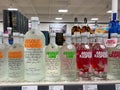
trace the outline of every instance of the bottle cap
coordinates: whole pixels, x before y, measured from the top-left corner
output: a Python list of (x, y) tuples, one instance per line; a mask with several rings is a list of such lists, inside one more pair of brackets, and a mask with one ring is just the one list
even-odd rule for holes
[(66, 33), (66, 36), (70, 36), (71, 38), (71, 33)]
[(117, 37), (118, 34), (116, 33), (111, 33), (111, 37)]
[(103, 37), (103, 35), (101, 34), (97, 34), (99, 33), (95, 34), (95, 37)]
[(103, 34), (104, 39), (105, 38), (108, 38), (108, 34), (106, 33), (107, 34)]
[(56, 36), (56, 33), (50, 33), (50, 36)]
[(21, 35), (17, 32), (13, 32), (13, 36), (19, 36)]
[(24, 34), (20, 34), (20, 37), (24, 37)]
[(9, 37), (9, 35), (4, 33), (3, 36), (4, 37)]

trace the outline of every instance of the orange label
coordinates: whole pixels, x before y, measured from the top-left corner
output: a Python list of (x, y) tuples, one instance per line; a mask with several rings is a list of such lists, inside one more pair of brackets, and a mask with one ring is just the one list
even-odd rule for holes
[(4, 53), (0, 52), (0, 58), (3, 58), (3, 54)]
[(24, 43), (24, 47), (27, 48), (42, 48), (43, 44), (42, 46), (42, 41), (38, 39), (26, 39)]
[(23, 57), (23, 53), (20, 51), (18, 52), (9, 52), (8, 54), (8, 58), (22, 58)]

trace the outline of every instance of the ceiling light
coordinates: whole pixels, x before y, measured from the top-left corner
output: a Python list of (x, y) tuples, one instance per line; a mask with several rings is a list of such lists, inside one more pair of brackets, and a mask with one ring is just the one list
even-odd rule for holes
[(112, 10), (109, 10), (105, 13), (112, 13)]
[(92, 21), (97, 21), (99, 19), (97, 18), (91, 18)]
[(66, 9), (59, 9), (58, 12), (63, 13), (67, 13), (69, 11)]
[(57, 18), (54, 19), (58, 20), (62, 20), (64, 18), (59, 18), (61, 17)]
[(9, 11), (18, 11), (18, 9), (16, 8), (8, 8)]

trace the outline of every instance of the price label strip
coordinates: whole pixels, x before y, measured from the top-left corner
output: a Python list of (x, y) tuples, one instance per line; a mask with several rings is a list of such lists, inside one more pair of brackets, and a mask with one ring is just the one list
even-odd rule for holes
[(83, 85), (83, 90), (98, 90), (97, 85)]
[(64, 90), (64, 86), (62, 85), (55, 85), (57, 86), (52, 85), (50, 87), (49, 85), (49, 90)]
[(120, 84), (115, 84), (115, 88), (117, 89), (114, 90), (120, 90)]
[(38, 90), (38, 86), (22, 86), (22, 90)]

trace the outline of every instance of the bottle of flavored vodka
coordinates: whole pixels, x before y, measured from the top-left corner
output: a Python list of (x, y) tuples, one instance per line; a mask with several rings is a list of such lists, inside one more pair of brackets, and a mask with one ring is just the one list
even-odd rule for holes
[(20, 44), (19, 39), (19, 33), (13, 33), (13, 37), (14, 41), (13, 45), (10, 46), (8, 50), (8, 80), (11, 81), (22, 81), (24, 78), (24, 49), (22, 45)]
[(61, 63), (59, 62), (61, 62), (60, 57), (60, 51), (58, 46), (55, 42), (56, 33), (50, 33), (50, 43), (47, 47), (46, 45), (45, 52), (45, 67), (46, 65), (45, 69), (46, 67), (45, 72), (46, 72), (45, 79), (47, 81), (59, 81), (60, 79), (61, 71), (60, 67)]
[(78, 46), (77, 51), (77, 55), (76, 53), (77, 59), (77, 68), (78, 76), (81, 78), (79, 79), (86, 80), (90, 80), (91, 78), (91, 65), (92, 53), (91, 48), (88, 43), (88, 33), (82, 33), (81, 36), (81, 40), (82, 40), (80, 45)]
[(81, 43), (81, 34), (78, 32), (75, 33), (76, 37), (76, 50), (78, 48)]
[(101, 34), (97, 34), (95, 35), (96, 39), (96, 42), (92, 49), (92, 64), (93, 76), (93, 80), (102, 80), (106, 79), (107, 73), (107, 57), (108, 57), (107, 53), (107, 49), (103, 42), (103, 38)]
[(0, 81), (6, 81), (7, 79), (8, 72), (8, 68), (7, 57), (6, 59), (7, 56), (6, 49), (3, 43), (2, 42), (2, 37), (3, 39), (2, 35), (3, 36), (1, 32), (0, 35), (0, 79), (1, 77)]
[[(117, 39), (117, 43), (115, 45), (111, 45), (111, 47), (108, 47), (108, 71), (107, 78), (110, 79), (116, 80), (120, 80), (120, 35), (116, 34), (117, 33), (112, 33), (111, 35), (111, 39), (116, 39)], [(114, 42), (115, 41), (111, 40), (111, 42), (108, 42), (114, 44)]]
[(60, 50), (61, 65), (61, 80), (64, 81), (72, 81), (76, 80), (76, 68), (77, 70), (76, 65), (76, 50), (75, 46), (71, 43), (71, 34), (67, 33), (69, 34), (66, 34), (66, 41)]
[(37, 17), (31, 17), (32, 29), (27, 32), (24, 38), (24, 63), (25, 67), (24, 74), (25, 81), (39, 81), (44, 79), (45, 75), (45, 54), (44, 56), (45, 50), (45, 38), (43, 34), (38, 27), (39, 22), (39, 18)]

